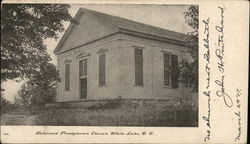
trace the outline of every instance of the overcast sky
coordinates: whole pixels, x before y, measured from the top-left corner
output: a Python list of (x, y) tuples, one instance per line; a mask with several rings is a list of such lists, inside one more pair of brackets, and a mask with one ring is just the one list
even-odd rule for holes
[[(84, 4), (86, 5), (72, 5), (70, 9), (69, 10), (71, 15), (74, 16), (80, 7), (93, 10), (120, 17), (132, 20), (151, 25), (167, 29), (178, 32), (185, 33), (192, 31), (190, 27), (185, 24), (185, 20), (183, 14), (183, 12), (187, 10), (187, 6), (183, 5), (104, 5), (100, 4), (96, 5), (97, 4), (88, 5)], [(8, 81), (2, 84), (2, 86), (5, 90), (3, 93), (5, 98), (8, 100), (13, 102), (15, 96), (20, 87), (24, 82), (17, 83), (11, 80)], [(53, 51), (58, 43), (59, 41), (60, 40), (55, 41), (54, 39), (48, 39), (44, 41), (47, 46), (48, 51), (52, 58), (52, 63), (56, 64), (56, 57), (53, 53)], [(64, 24), (65, 28), (69, 27), (69, 22), (68, 22)], [(64, 33), (65, 32), (59, 33), (60, 39)]]

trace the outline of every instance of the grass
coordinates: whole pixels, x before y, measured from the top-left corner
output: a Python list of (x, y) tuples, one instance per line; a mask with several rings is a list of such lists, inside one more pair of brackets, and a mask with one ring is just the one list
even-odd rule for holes
[(193, 109), (189, 106), (181, 105), (171, 105), (167, 104), (163, 101), (146, 101), (142, 100), (134, 101), (124, 101), (120, 99), (115, 100), (110, 100), (105, 103), (98, 103), (94, 105), (87, 108), (46, 108), (42, 111), (36, 113), (37, 117), (35, 123), (38, 125), (51, 125), (58, 126), (56, 125), (83, 126), (155, 126), (188, 127), (198, 126), (198, 111)]

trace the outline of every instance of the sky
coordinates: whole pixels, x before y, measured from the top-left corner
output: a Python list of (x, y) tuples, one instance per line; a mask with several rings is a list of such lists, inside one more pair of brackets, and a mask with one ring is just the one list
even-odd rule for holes
[[(112, 15), (117, 16), (128, 19), (147, 24), (159, 27), (178, 32), (185, 33), (192, 31), (191, 27), (186, 24), (183, 13), (187, 10), (187, 6), (183, 5), (146, 5), (127, 5), (123, 4), (119, 5), (95, 4), (87, 4), (89, 5), (83, 4), (85, 5), (71, 5), (69, 11), (72, 16), (74, 16), (80, 7), (101, 12)], [(14, 101), (14, 98), (21, 86), (25, 81), (20, 82), (18, 83), (12, 80), (8, 80), (7, 82), (1, 84), (4, 89), (3, 96), (8, 100), (12, 102)], [(57, 63), (56, 55), (53, 52), (64, 32), (59, 33), (59, 38), (57, 41), (53, 39), (48, 39), (44, 40), (44, 44), (47, 45), (47, 50), (50, 55), (52, 59), (52, 63), (56, 65)], [(65, 29), (69, 26), (69, 22), (63, 22)]]

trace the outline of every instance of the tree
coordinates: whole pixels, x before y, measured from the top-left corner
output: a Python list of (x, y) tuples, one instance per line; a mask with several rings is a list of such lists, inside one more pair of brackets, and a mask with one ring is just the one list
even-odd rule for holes
[(187, 36), (187, 46), (191, 48), (190, 53), (193, 59), (193, 61), (189, 63), (186, 61), (182, 61), (180, 64), (180, 81), (185, 84), (186, 87), (191, 88), (193, 92), (198, 92), (198, 41), (199, 17), (199, 7), (196, 5), (191, 5), (190, 7), (189, 5), (188, 11), (184, 12), (184, 16), (187, 24), (193, 28), (193, 31), (188, 33)]
[(55, 85), (56, 83), (59, 79), (58, 71), (56, 70), (56, 66), (50, 63), (43, 63), (39, 66), (39, 70), (36, 71), (30, 79), (30, 80), (25, 83), (18, 92), (18, 93), (15, 99), (15, 103), (20, 106), (23, 107), (26, 112), (34, 112), (39, 109), (43, 107), (45, 103), (53, 102), (54, 99), (56, 94)]
[(31, 83), (36, 90), (37, 92), (36, 96), (32, 97), (32, 103), (37, 106), (42, 105), (49, 102), (53, 102), (54, 96), (56, 95), (54, 89), (55, 89), (54, 85), (55, 86), (57, 81), (60, 81), (59, 76), (59, 74), (56, 68), (56, 66), (50, 63), (42, 63), (39, 67), (39, 72), (34, 73), (34, 74), (30, 80), (29, 83)]
[(28, 82), (29, 83), (26, 83), (22, 85), (20, 90), (18, 92), (14, 100), (15, 105), (23, 107), (25, 111), (27, 111), (31, 104), (31, 100), (32, 96), (36, 95), (36, 91), (32, 85), (32, 84)]
[(71, 20), (71, 17), (68, 11), (69, 5), (55, 4), (3, 4), (1, 17), (2, 21), (1, 28), (2, 35), (1, 36), (1, 83), (9, 79), (24, 78), (29, 78), (34, 76), (34, 73), (38, 72), (39, 68), (41, 64), (48, 63), (51, 59), (47, 51), (46, 52), (47, 47), (43, 44), (43, 40), (47, 38), (51, 38), (58, 39), (58, 32), (62, 32), (64, 29), (62, 22)]

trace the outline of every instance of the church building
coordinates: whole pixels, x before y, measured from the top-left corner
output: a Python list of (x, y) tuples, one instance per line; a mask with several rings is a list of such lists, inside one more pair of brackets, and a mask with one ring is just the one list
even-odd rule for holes
[(153, 26), (114, 16), (91, 10), (80, 8), (54, 51), (57, 56), (59, 73), (61, 80), (57, 85), (57, 102), (96, 100), (117, 99), (117, 98), (126, 99), (177, 99), (186, 100), (191, 99), (192, 95), (190, 89), (185, 88), (183, 84), (178, 81), (178, 63), (183, 60), (188, 61), (193, 60), (189, 54), (190, 48), (185, 45), (186, 39), (186, 35), (184, 34)]

